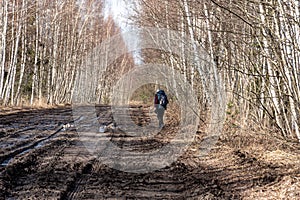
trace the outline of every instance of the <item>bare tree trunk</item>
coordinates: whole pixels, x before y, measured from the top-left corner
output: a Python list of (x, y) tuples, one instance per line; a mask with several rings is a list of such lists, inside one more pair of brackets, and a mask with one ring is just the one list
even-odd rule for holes
[(35, 37), (35, 50), (34, 65), (34, 69), (32, 78), (32, 82), (31, 95), (30, 104), (33, 105), (34, 101), (34, 96), (35, 98), (37, 84), (38, 78), (38, 67), (39, 49), (39, 34), (40, 36), (39, 29), (39, 15), (38, 11), (39, 7), (38, 1), (36, 1), (36, 8), (35, 19), (36, 19), (35, 23), (36, 28)]
[[(266, 60), (265, 62), (268, 73), (268, 75), (271, 77), (269, 78), (270, 84), (269, 90), (270, 94), (272, 103), (274, 107), (274, 113), (276, 122), (285, 137), (287, 136), (286, 132), (282, 123), (280, 116), (282, 114), (280, 110), (280, 104), (277, 97), (275, 86), (277, 85), (277, 81), (274, 75), (271, 64), (270, 57), (270, 53), (268, 49), (265, 50), (266, 56)], [(262, 4), (260, 4), (259, 7), (260, 12), (260, 16), (262, 24), (266, 24), (265, 16), (265, 12)], [(267, 34), (266, 28), (265, 27), (261, 27), (263, 35), (263, 45), (264, 47), (268, 47), (269, 46), (268, 42), (266, 38)]]
[(3, 16), (3, 20), (2, 18), (3, 23), (2, 32), (2, 36), (1, 41), (2, 39), (1, 46), (1, 50), (0, 71), (0, 96), (2, 100), (4, 93), (3, 91), (4, 89), (4, 75), (5, 71), (6, 53), (6, 43), (7, 37), (6, 39), (7, 34), (8, 18), (8, 1), (4, 1), (0, 4), (2, 4)]
[(55, 101), (56, 92), (55, 92), (57, 81), (57, 69), (58, 51), (58, 44), (59, 40), (58, 40), (60, 28), (59, 27), (56, 23), (55, 25), (54, 32), (54, 41), (53, 50), (52, 65), (51, 83), (50, 90), (50, 104), (53, 104)]
[[(194, 27), (192, 21), (192, 13), (189, 8), (189, 6), (187, 0), (183, 0), (184, 12), (184, 14), (186, 17), (188, 31), (190, 35), (191, 40), (193, 47), (195, 55), (196, 66), (197, 65), (198, 67), (199, 61), (198, 59), (201, 57), (198, 55), (198, 50), (195, 43), (196, 41), (194, 32), (193, 27)], [(191, 80), (192, 88), (194, 88), (194, 64), (192, 64), (191, 67), (190, 72), (191, 70)]]
[[(12, 44), (11, 49), (10, 62), (8, 75), (5, 82), (4, 91), (2, 92), (5, 92), (4, 97), (4, 104), (6, 105), (8, 104), (12, 94), (14, 87), (14, 78), (16, 69), (16, 63), (18, 46), (19, 38), (20, 38), (21, 26), (18, 26), (18, 11), (15, 10), (18, 8), (15, 3), (17, 2), (13, 1), (12, 10), (13, 15), (12, 16), (13, 20), (11, 22), (12, 27), (11, 36)], [(18, 27), (18, 29), (15, 34), (15, 29), (17, 29)]]
[[(296, 110), (295, 101), (299, 101), (299, 87), (294, 87), (295, 84), (297, 86), (298, 82), (297, 71), (297, 67), (295, 66), (293, 61), (298, 59), (298, 56), (296, 52), (296, 57), (293, 56), (294, 49), (299, 48), (297, 40), (294, 40), (293, 36), (299, 36), (299, 26), (291, 24), (289, 20), (286, 15), (282, 2), (278, 0), (279, 13), (283, 16), (282, 22), (274, 16), (274, 21), (276, 26), (275, 31), (276, 36), (284, 41), (286, 39), (292, 43), (290, 44), (280, 45), (281, 49), (280, 54), (278, 59), (282, 59), (283, 66), (290, 66), (290, 70), (282, 70), (285, 79), (285, 83), (287, 90), (287, 92), (291, 114), (290, 118), (292, 119), (286, 121), (289, 128), (291, 123), (292, 130), (294, 130), (297, 137), (300, 143), (299, 123), (297, 114)], [(299, 15), (299, 10), (296, 5), (295, 9), (296, 17), (298, 12)], [(292, 7), (288, 8), (292, 11)], [(289, 130), (292, 132), (290, 127)], [(295, 26), (294, 30), (290, 30), (294, 28)], [(290, 13), (293, 14), (293, 12)], [(295, 51), (298, 52), (300, 51)]]
[[(182, 55), (180, 59), (181, 62), (180, 63), (181, 66), (178, 66), (178, 68), (183, 70), (183, 74), (185, 83), (187, 83), (188, 78), (187, 73), (188, 75), (187, 70), (187, 65), (185, 56), (187, 52), (185, 52), (185, 47), (183, 43), (182, 47), (181, 52), (182, 50)], [(187, 12), (183, 11), (180, 18), (182, 19), (180, 21), (181, 25), (180, 23), (181, 30), (181, 34), (182, 38), (186, 38), (187, 37), (186, 30), (186, 26), (187, 28), (186, 24), (185, 13)]]
[(22, 26), (19, 22), (18, 24), (18, 30), (17, 32), (15, 48), (13, 61), (12, 68), (11, 84), (11, 95), (10, 99), (11, 101), (11, 105), (15, 104), (14, 103), (15, 85), (15, 80), (17, 68), (17, 56), (19, 47), (19, 43), (22, 27)]
[(27, 21), (24, 19), (26, 19), (27, 11), (27, 4), (25, 0), (22, 0), (22, 9), (21, 16), (22, 22), (21, 22), (23, 27), (21, 35), (22, 35), (21, 40), (22, 47), (21, 48), (21, 65), (19, 78), (18, 85), (14, 101), (14, 104), (19, 104), (19, 100), (21, 95), (21, 88), (23, 81), (24, 74), (26, 62), (27, 56), (27, 36), (26, 38), (27, 32)]

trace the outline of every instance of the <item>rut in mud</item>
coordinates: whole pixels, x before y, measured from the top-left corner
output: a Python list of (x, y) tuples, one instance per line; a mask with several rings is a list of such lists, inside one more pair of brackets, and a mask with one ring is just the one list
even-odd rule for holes
[[(68, 107), (60, 107), (59, 108), (23, 111), (12, 113), (5, 113), (1, 114), (0, 138), (1, 151), (0, 156), (0, 199), (129, 199), (243, 199), (246, 191), (256, 188), (261, 188), (279, 185), (287, 177), (299, 175), (299, 168), (291, 164), (279, 166), (262, 161), (242, 150), (223, 149), (221, 154), (217, 148), (210, 156), (201, 159), (196, 157), (193, 150), (188, 151), (172, 164), (159, 170), (147, 173), (128, 173), (111, 168), (92, 156), (82, 143), (76, 130), (73, 126), (72, 109)], [(117, 129), (107, 131), (112, 142), (121, 148), (131, 148), (135, 151), (147, 151), (160, 148), (169, 142), (177, 128), (173, 122), (169, 122), (165, 128), (155, 137), (148, 140), (140, 140), (134, 137), (127, 137), (125, 133)], [(133, 106), (131, 116), (135, 124), (142, 125), (149, 123), (148, 108)], [(97, 115), (103, 124), (112, 124), (113, 120), (110, 106), (96, 106)], [(67, 124), (71, 126), (63, 126)]]

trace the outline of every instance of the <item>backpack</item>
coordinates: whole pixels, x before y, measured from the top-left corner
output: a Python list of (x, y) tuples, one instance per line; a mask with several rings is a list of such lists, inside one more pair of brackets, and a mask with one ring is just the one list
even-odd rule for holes
[(167, 97), (167, 96), (163, 90), (161, 90), (157, 92), (158, 101), (159, 105), (163, 107), (165, 110), (167, 107), (168, 102), (169, 104)]

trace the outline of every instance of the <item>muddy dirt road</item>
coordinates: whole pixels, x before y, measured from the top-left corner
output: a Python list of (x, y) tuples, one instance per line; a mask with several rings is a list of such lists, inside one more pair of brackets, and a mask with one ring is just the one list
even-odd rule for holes
[[(299, 167), (294, 165), (284, 166), (277, 166), (269, 163), (265, 163), (241, 150), (223, 149), (221, 154), (217, 151), (206, 158), (199, 159), (195, 156), (192, 148), (175, 162), (162, 169), (147, 173), (133, 173), (123, 172), (109, 167), (97, 159), (93, 158), (82, 143), (76, 130), (73, 126), (72, 110), (70, 106), (57, 108), (34, 110), (23, 110), (12, 112), (2, 112), (0, 127), (0, 199), (141, 199), (243, 199), (249, 197), (247, 192), (264, 188), (277, 187), (286, 181), (287, 177), (295, 179), (299, 174)], [(152, 149), (159, 148), (169, 141), (176, 126), (171, 123), (156, 137), (149, 140), (138, 140), (124, 136), (120, 130), (107, 130), (115, 144), (124, 148), (132, 148), (136, 151), (145, 151)], [(148, 122), (145, 109), (140, 107), (133, 107), (132, 117), (136, 124), (142, 125)], [(111, 108), (107, 106), (97, 106), (98, 116), (108, 124), (112, 122)], [(293, 190), (284, 195), (297, 195)]]

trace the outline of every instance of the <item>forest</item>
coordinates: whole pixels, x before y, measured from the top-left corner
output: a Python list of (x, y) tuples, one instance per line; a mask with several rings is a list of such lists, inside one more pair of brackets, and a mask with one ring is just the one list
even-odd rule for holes
[[(212, 58), (223, 81), (225, 86), (228, 107), (232, 110), (231, 114), (238, 118), (244, 123), (249, 120), (253, 123), (278, 129), (285, 138), (292, 139), (300, 139), (299, 126), (299, 98), (300, 92), (299, 79), (300, 75), (299, 60), (300, 33), (299, 22), (299, 1), (294, 0), (282, 1), (204, 1), (148, 1), (140, 1), (138, 8), (131, 8), (135, 14), (131, 16), (130, 23), (140, 27), (148, 27), (165, 28), (178, 31), (198, 42)], [(103, 9), (104, 3), (100, 1), (38, 1), (1, 1), (1, 22), (0, 97), (2, 105), (23, 105), (71, 103), (76, 76), (84, 76), (80, 72), (85, 70), (82, 64), (87, 54), (104, 41), (121, 31), (118, 26), (111, 17), (104, 18)], [(110, 88), (122, 74), (126, 73), (134, 64), (132, 55), (128, 54), (117, 60), (103, 75), (98, 84), (99, 103), (108, 101)], [(195, 78), (195, 66), (189, 65), (182, 59), (177, 59), (166, 54), (160, 63), (174, 65), (197, 90), (196, 86), (200, 82)], [(149, 54), (143, 59), (152, 62)]]

